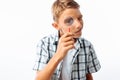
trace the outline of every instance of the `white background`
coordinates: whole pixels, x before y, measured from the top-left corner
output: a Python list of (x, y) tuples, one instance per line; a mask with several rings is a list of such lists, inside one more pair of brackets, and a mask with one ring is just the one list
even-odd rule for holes
[[(51, 10), (51, 6), (54, 0), (4, 0), (0, 0), (0, 80), (34, 80), (35, 75), (35, 71), (32, 70), (34, 64), (36, 53), (36, 45), (40, 38), (41, 38), (46, 35), (55, 31), (56, 31), (51, 25), (52, 21)], [(100, 61), (102, 67), (100, 71), (96, 73), (92, 74), (94, 75), (94, 80), (117, 80), (119, 79), (120, 69), (120, 49), (119, 51), (120, 40), (119, 36), (120, 32), (119, 30), (120, 24), (120, 11), (119, 6), (120, 8), (119, 0), (76, 0), (81, 6), (81, 11), (83, 14), (84, 25), (83, 34), (82, 36), (92, 42), (96, 51), (98, 58)]]

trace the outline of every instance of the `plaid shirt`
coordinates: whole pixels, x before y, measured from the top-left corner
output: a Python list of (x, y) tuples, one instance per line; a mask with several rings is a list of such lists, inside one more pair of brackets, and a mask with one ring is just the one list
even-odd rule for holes
[[(86, 80), (86, 74), (89, 73), (93, 73), (98, 71), (101, 67), (96, 55), (92, 44), (88, 41), (83, 38), (78, 38), (77, 41), (78, 39), (79, 48), (77, 49), (76, 50), (72, 60), (72, 67), (71, 76), (71, 80)], [(46, 65), (55, 53), (57, 48), (57, 43), (59, 39), (59, 35), (58, 32), (55, 34), (54, 34), (47, 36), (40, 40), (37, 46), (37, 59), (35, 63), (35, 65), (33, 69), (39, 71), (37, 70), (42, 70)], [(62, 60), (58, 65), (55, 71), (54, 72), (53, 76), (52, 76), (51, 80), (60, 80), (60, 75), (62, 67)]]

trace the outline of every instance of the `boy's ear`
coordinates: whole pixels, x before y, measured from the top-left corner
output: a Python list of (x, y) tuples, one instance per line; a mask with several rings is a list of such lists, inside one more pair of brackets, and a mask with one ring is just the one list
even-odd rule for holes
[(55, 29), (59, 30), (59, 26), (58, 26), (57, 22), (53, 22), (52, 25)]

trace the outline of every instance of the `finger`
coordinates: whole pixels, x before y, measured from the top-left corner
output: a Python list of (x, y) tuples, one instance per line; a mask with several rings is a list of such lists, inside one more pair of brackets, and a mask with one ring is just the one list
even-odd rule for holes
[(63, 38), (62, 41), (65, 42), (73, 40), (73, 37), (72, 36), (68, 36), (68, 37)]
[(65, 42), (64, 44), (65, 48), (67, 46), (73, 45), (74, 47), (74, 41), (73, 40), (71, 41)]
[(75, 48), (75, 46), (74, 45), (71, 45), (64, 47), (68, 50)]
[(73, 34), (69, 32), (65, 33), (62, 37), (66, 37), (73, 36)]

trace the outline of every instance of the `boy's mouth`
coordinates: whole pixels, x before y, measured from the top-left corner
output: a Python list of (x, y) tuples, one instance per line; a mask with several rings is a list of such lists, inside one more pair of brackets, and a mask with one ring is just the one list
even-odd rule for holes
[(76, 34), (80, 32), (81, 32), (82, 29), (80, 29), (74, 32), (74, 34)]
[(80, 37), (82, 33), (82, 29), (80, 29), (76, 31), (72, 34), (74, 34), (74, 38), (76, 38)]

